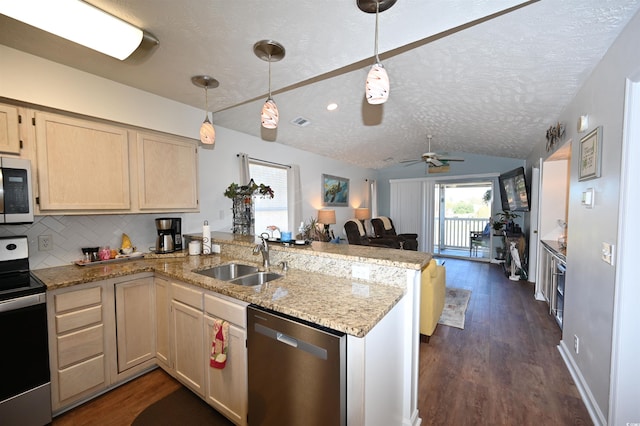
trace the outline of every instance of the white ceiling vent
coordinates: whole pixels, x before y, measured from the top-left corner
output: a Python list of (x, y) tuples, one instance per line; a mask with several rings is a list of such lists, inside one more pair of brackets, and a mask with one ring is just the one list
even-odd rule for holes
[(298, 126), (303, 127), (307, 126), (310, 124), (310, 120), (307, 119), (303, 117), (298, 117), (294, 119), (290, 122)]

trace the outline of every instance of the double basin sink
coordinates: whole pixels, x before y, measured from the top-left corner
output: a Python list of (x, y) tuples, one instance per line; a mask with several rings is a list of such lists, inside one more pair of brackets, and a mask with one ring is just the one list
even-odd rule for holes
[(282, 275), (271, 272), (260, 272), (257, 267), (249, 265), (234, 263), (228, 263), (230, 264), (221, 265), (195, 272), (199, 274), (238, 285), (245, 286), (257, 286), (282, 277)]

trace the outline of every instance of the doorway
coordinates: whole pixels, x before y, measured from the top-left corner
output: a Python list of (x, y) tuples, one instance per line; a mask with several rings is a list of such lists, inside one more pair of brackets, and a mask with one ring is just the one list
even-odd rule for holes
[(482, 261), (490, 261), (492, 256), (493, 238), (491, 230), (491, 223), (494, 188), (494, 180), (486, 179), (455, 181), (442, 181), (436, 182), (434, 187), (433, 238), (433, 247), (434, 253), (440, 256), (472, 259)]

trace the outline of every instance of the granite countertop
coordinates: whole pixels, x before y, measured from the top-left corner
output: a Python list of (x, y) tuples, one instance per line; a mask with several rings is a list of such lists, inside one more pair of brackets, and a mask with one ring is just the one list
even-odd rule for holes
[[(290, 268), (286, 273), (272, 266), (271, 270), (282, 274), (283, 278), (259, 286), (249, 287), (241, 286), (200, 275), (195, 271), (230, 262), (259, 265), (241, 258), (219, 254), (195, 256), (186, 256), (185, 251), (172, 255), (147, 255), (143, 258), (114, 263), (82, 266), (72, 265), (41, 269), (31, 271), (51, 290), (92, 282), (122, 277), (143, 272), (151, 272), (246, 302), (251, 303), (359, 337), (363, 337), (395, 306), (406, 292), (402, 287)], [(429, 254), (387, 249), (380, 250), (376, 253), (369, 247), (356, 248), (345, 245), (322, 243), (314, 243), (299, 250), (313, 250), (316, 256), (351, 258), (395, 266), (401, 265), (406, 269), (418, 269), (431, 258)], [(238, 239), (230, 238), (234, 245), (254, 245), (253, 238), (243, 237)], [(218, 243), (225, 240), (216, 236)]]

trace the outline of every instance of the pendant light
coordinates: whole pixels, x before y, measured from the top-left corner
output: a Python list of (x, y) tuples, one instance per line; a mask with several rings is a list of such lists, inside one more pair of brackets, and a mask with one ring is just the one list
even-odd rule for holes
[(200, 128), (200, 139), (203, 144), (212, 145), (215, 143), (215, 130), (209, 118), (208, 97), (208, 88), (216, 88), (219, 86), (219, 82), (215, 79), (207, 75), (193, 76), (191, 80), (193, 84), (199, 87), (203, 87), (205, 90), (205, 100), (206, 116)]
[(394, 5), (397, 0), (358, 0), (357, 4), (360, 9), (367, 13), (376, 13), (375, 38), (374, 44), (375, 62), (368, 73), (365, 86), (365, 91), (366, 99), (369, 104), (381, 104), (387, 101), (390, 90), (390, 84), (388, 75), (378, 56), (378, 41), (379, 13), (388, 9)]
[(279, 43), (272, 40), (261, 40), (254, 44), (253, 49), (256, 56), (261, 59), (269, 63), (269, 88), (268, 97), (263, 106), (261, 113), (261, 126), (267, 129), (276, 129), (278, 124), (279, 116), (279, 112), (276, 104), (271, 95), (271, 62), (276, 62), (281, 60), (285, 55), (285, 48)]

